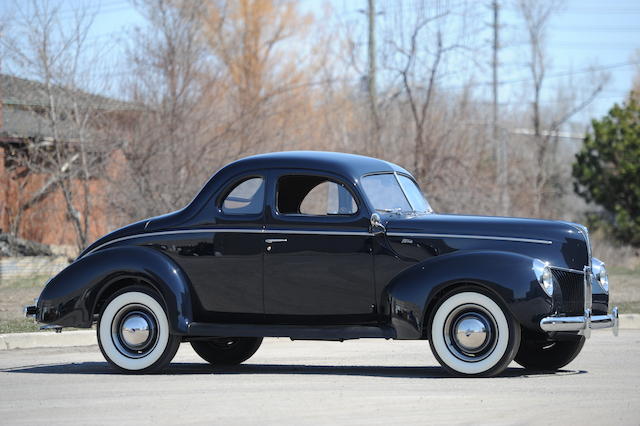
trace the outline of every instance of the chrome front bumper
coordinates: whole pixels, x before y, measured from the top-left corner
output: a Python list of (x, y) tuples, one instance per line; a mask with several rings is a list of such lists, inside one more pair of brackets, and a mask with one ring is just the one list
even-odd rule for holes
[(585, 310), (585, 316), (577, 316), (561, 317), (553, 316), (543, 318), (540, 322), (540, 326), (544, 331), (551, 332), (573, 332), (577, 331), (589, 338), (590, 330), (595, 329), (612, 328), (614, 335), (618, 335), (619, 318), (618, 317), (618, 308), (614, 307), (610, 315), (592, 315), (590, 309)]
[(540, 326), (543, 331), (550, 332), (578, 332), (588, 338), (592, 329), (612, 328), (614, 335), (618, 335), (619, 320), (618, 315), (618, 308), (614, 307), (609, 315), (592, 315), (592, 272), (590, 266), (585, 266), (584, 271), (584, 316), (551, 316), (543, 318), (540, 322)]

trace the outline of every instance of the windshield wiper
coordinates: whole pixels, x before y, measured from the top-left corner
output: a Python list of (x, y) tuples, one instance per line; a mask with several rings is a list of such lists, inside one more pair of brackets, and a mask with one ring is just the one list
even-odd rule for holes
[(395, 208), (391, 209), (376, 209), (376, 211), (384, 213), (389, 213), (401, 215), (410, 215), (429, 214), (433, 213), (433, 210), (418, 211), (416, 210), (403, 210), (400, 208)]
[(384, 213), (391, 213), (398, 214), (402, 214), (403, 212), (401, 208), (396, 208), (390, 209), (384, 208), (386, 209), (376, 209), (376, 211)]
[(432, 208), (427, 210), (415, 211), (413, 211), (413, 213), (418, 214), (432, 214), (433, 212)]

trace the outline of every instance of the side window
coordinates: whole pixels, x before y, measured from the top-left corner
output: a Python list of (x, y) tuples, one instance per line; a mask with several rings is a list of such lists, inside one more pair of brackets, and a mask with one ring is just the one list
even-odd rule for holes
[(234, 187), (224, 200), (222, 207), (223, 214), (257, 214), (262, 212), (264, 203), (264, 179), (260, 177), (255, 177), (243, 181)]
[(357, 213), (357, 204), (349, 192), (343, 185), (329, 179), (317, 176), (282, 176), (278, 182), (277, 207), (279, 212), (285, 214), (296, 214), (320, 216), (329, 215), (349, 215)]

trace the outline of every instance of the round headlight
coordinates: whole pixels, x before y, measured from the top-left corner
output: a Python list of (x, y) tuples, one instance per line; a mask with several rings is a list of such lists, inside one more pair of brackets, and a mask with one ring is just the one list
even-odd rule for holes
[(552, 296), (553, 294), (553, 276), (549, 267), (548, 268), (548, 264), (536, 258), (533, 263), (533, 269), (535, 273), (539, 283), (547, 295)]
[(596, 258), (592, 258), (592, 271), (595, 277), (599, 284), (606, 293), (610, 292), (609, 291), (609, 285), (608, 274), (604, 263)]
[(546, 293), (550, 296), (552, 296), (553, 292), (553, 277), (551, 271), (549, 267), (545, 267), (542, 276), (541, 284)]

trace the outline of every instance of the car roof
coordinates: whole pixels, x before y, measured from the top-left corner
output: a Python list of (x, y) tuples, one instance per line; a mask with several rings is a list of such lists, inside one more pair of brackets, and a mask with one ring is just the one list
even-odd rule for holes
[(248, 170), (277, 168), (300, 169), (309, 169), (334, 172), (355, 180), (366, 174), (381, 172), (399, 172), (411, 175), (408, 171), (394, 163), (366, 156), (336, 152), (320, 151), (286, 151), (255, 155), (238, 160), (224, 168), (244, 169)]

